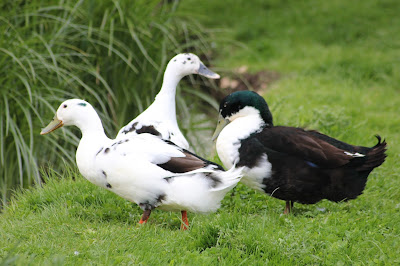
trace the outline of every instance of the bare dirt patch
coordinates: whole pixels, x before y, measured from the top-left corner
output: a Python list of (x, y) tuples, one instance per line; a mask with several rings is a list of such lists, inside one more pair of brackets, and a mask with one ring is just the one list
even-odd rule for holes
[(220, 100), (229, 94), (235, 91), (246, 90), (252, 90), (262, 94), (267, 90), (268, 90), (271, 84), (280, 79), (281, 76), (279, 72), (268, 70), (264, 70), (253, 73), (248, 73), (248, 66), (242, 66), (228, 75), (223, 77), (216, 82), (218, 87), (222, 89), (213, 92), (216, 99)]

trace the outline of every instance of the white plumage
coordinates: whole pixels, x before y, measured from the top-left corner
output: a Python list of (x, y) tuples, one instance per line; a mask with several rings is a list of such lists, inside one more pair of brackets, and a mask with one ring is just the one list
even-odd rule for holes
[(81, 174), (92, 183), (109, 190), (128, 200), (137, 203), (145, 212), (141, 221), (146, 222), (151, 210), (157, 207), (165, 210), (176, 211), (189, 211), (203, 213), (212, 212), (218, 209), (225, 194), (239, 182), (241, 175), (241, 169), (233, 168), (226, 172), (218, 165), (203, 159), (183, 149), (172, 143), (150, 134), (145, 133), (124, 139), (112, 140), (106, 136), (100, 119), (93, 107), (87, 102), (77, 99), (64, 101), (60, 106), (52, 122), (42, 130), (41, 134), (46, 134), (64, 125), (76, 125), (82, 132), (82, 137), (76, 153), (76, 161)]
[[(263, 122), (260, 118), (257, 110), (250, 107), (245, 107), (231, 117), (232, 121), (220, 133), (216, 143), (216, 148), (221, 161), (225, 167), (231, 167), (239, 162), (240, 157), (239, 152), (241, 145), (242, 145), (241, 140), (248, 138), (253, 133), (262, 128)], [(263, 179), (271, 176), (272, 172), (272, 166), (266, 154), (259, 158), (255, 166), (251, 168), (247, 167), (243, 167), (243, 173), (247, 173), (242, 178), (241, 182), (251, 188), (262, 191), (265, 186), (262, 182)]]
[(163, 83), (160, 91), (157, 95), (153, 103), (143, 112), (120, 130), (116, 138), (121, 139), (142, 133), (146, 133), (159, 134), (160, 137), (166, 140), (169, 140), (181, 147), (187, 149), (190, 147), (188, 142), (179, 129), (176, 117), (176, 111), (175, 100), (176, 88), (180, 80), (185, 76), (192, 74), (198, 74), (213, 79), (218, 79), (220, 76), (207, 68), (196, 55), (189, 53), (184, 54), (179, 54), (171, 59), (166, 68), (164, 75)]

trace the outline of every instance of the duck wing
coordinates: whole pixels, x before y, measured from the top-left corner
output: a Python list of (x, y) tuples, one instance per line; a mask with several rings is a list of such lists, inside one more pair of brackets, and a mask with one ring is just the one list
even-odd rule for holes
[(355, 153), (357, 152), (365, 155), (369, 150), (370, 152), (371, 148), (362, 146), (357, 146), (346, 143), (321, 133), (315, 130), (308, 130), (307, 132), (316, 137), (331, 144), (332, 145), (340, 149), (344, 150), (348, 152)]
[(350, 155), (344, 150), (333, 145), (322, 138), (318, 137), (311, 133), (303, 129), (299, 128), (279, 126), (265, 128), (254, 136), (266, 147), (272, 150), (289, 155), (294, 156), (317, 165), (317, 166), (327, 168), (334, 168), (342, 166), (350, 162), (354, 157)]
[(202, 158), (193, 153), (182, 148), (170, 141), (162, 139), (154, 135), (148, 133), (144, 133), (124, 139), (117, 140), (107, 148), (118, 156), (130, 158), (135, 161), (138, 157), (141, 160), (145, 160), (167, 171), (177, 174), (186, 173), (204, 168), (207, 171), (216, 169), (223, 170), (223, 168), (219, 165)]
[(174, 144), (173, 142), (164, 140), (167, 144), (173, 146), (181, 151), (184, 155), (184, 157), (172, 157), (166, 162), (162, 164), (157, 164), (164, 169), (174, 173), (184, 173), (196, 170), (203, 168), (209, 168), (216, 169), (224, 171), (224, 170), (221, 166), (217, 164), (207, 160), (187, 150), (181, 148)]

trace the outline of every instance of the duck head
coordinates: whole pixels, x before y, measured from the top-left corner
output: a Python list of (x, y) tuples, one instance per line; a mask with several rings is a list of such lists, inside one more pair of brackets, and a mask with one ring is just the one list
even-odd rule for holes
[(206, 77), (212, 79), (216, 79), (220, 78), (220, 75), (208, 69), (196, 55), (191, 53), (183, 53), (177, 55), (171, 59), (167, 66), (167, 69), (171, 69), (178, 75), (182, 77), (192, 74), (198, 74)]
[(240, 117), (244, 117), (252, 115), (257, 115), (261, 117), (264, 122), (266, 126), (273, 126), (273, 119), (267, 103), (264, 98), (255, 92), (251, 91), (237, 91), (227, 96), (221, 101), (219, 109), (219, 117), (217, 127), (213, 135), (212, 139), (215, 140), (224, 127), (229, 123), (236, 119)]
[(39, 134), (43, 135), (47, 134), (63, 126), (75, 125), (81, 129), (87, 128), (98, 122), (99, 119), (97, 114), (93, 107), (87, 102), (83, 100), (79, 99), (71, 99), (63, 102), (59, 107), (53, 119)]

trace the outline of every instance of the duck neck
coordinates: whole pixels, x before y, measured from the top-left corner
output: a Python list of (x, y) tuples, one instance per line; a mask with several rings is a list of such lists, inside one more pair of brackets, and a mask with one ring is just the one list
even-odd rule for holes
[(240, 117), (236, 119), (229, 124), (231, 127), (235, 128), (235, 131), (238, 136), (239, 140), (240, 139), (246, 138), (252, 134), (262, 130), (266, 125), (265, 121), (258, 115), (251, 115), (244, 117)]
[(78, 122), (74, 125), (78, 126), (82, 133), (82, 137), (79, 143), (78, 148), (76, 152), (76, 162), (80, 171), (82, 175), (90, 181), (96, 184), (97, 180), (95, 177), (97, 176), (96, 171), (94, 171), (95, 167), (96, 155), (104, 146), (108, 144), (110, 140), (104, 132), (103, 126), (100, 119), (97, 114), (87, 118), (83, 118)]
[(79, 169), (83, 176), (87, 177), (91, 182), (95, 182), (90, 179), (94, 174), (93, 173), (94, 165), (96, 156), (95, 156), (104, 145), (107, 145), (110, 140), (105, 134), (101, 121), (97, 114), (87, 118), (82, 117), (80, 121), (74, 124), (79, 127), (82, 133), (82, 137), (79, 144), (76, 154), (76, 161)]
[(89, 136), (91, 137), (96, 136), (101, 138), (102, 137), (106, 137), (102, 123), (98, 115), (97, 115), (87, 119), (83, 119), (81, 120), (76, 122), (76, 126), (80, 129), (82, 133), (82, 137), (86, 137)]
[(86, 152), (91, 149), (96, 150), (102, 145), (109, 139), (106, 135), (103, 128), (102, 123), (97, 113), (95, 113), (88, 117), (83, 117), (74, 124), (80, 129), (82, 133), (82, 137), (78, 148), (78, 152), (83, 146)]
[(167, 67), (167, 68), (164, 74), (163, 83), (160, 92), (156, 95), (154, 103), (151, 105), (155, 107), (160, 115), (166, 116), (170, 115), (169, 119), (176, 120), (176, 103), (175, 99), (176, 93), (176, 89), (179, 82), (183, 76), (178, 74), (174, 70)]
[(258, 115), (249, 115), (247, 116), (242, 116), (235, 119), (223, 128), (219, 135), (216, 143), (216, 147), (219, 157), (226, 168), (231, 168), (234, 164), (238, 163), (240, 158), (239, 149), (241, 145), (241, 140), (248, 138), (252, 134), (257, 132), (261, 130), (265, 124), (262, 118)]

